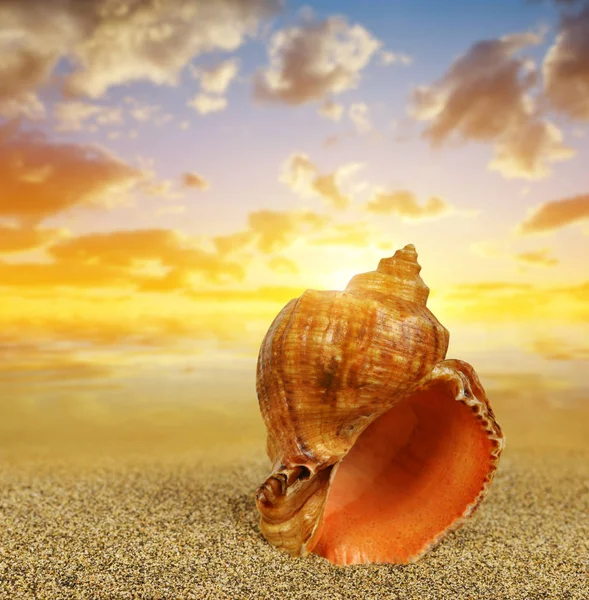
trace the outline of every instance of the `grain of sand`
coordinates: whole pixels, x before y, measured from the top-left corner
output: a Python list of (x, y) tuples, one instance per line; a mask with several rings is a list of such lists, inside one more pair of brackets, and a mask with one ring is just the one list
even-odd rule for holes
[(6, 460), (0, 469), (0, 597), (12, 600), (65, 598), (102, 599), (306, 599), (353, 600), (410, 599), (589, 599), (588, 570), (589, 542), (589, 455), (585, 452), (560, 452), (541, 455), (530, 453), (506, 453), (489, 496), (474, 517), (418, 563), (407, 566), (389, 565), (334, 566), (322, 558), (293, 559), (279, 553), (260, 536), (252, 492), (268, 473), (266, 460), (252, 457), (211, 465), (209, 460), (187, 456), (152, 459), (105, 460), (87, 464), (64, 461), (31, 461), (18, 465)]

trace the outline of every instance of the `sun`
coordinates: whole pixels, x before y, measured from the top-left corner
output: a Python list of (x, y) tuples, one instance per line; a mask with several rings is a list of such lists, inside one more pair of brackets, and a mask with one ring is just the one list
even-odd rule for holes
[(344, 290), (352, 277), (358, 273), (358, 270), (353, 268), (337, 269), (324, 277), (324, 289), (340, 291)]

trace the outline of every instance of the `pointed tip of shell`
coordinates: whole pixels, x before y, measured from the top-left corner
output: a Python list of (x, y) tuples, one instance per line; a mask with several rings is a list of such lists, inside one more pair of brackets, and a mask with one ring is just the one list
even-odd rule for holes
[(413, 244), (407, 244), (406, 246), (396, 251), (392, 257), (381, 259), (376, 270), (354, 276), (348, 284), (345, 291), (352, 292), (361, 290), (365, 293), (377, 294), (383, 297), (398, 297), (425, 306), (430, 289), (424, 283), (419, 275), (421, 267), (417, 261), (417, 253)]
[(403, 264), (404, 270), (416, 275), (421, 271), (421, 267), (417, 261), (418, 256), (414, 244), (408, 244), (401, 249), (397, 250), (393, 256), (388, 258), (384, 258), (380, 260), (377, 270), (382, 273), (391, 274), (399, 270), (399, 264)]

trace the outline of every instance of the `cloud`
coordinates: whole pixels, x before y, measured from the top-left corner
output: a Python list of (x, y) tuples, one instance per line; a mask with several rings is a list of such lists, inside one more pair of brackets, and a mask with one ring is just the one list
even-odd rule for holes
[(350, 198), (342, 194), (339, 188), (338, 181), (338, 172), (326, 175), (318, 176), (313, 180), (312, 185), (314, 191), (328, 202), (332, 206), (337, 209), (344, 209), (348, 207), (350, 203)]
[(573, 360), (589, 360), (589, 346), (577, 346), (572, 344), (568, 341), (551, 337), (536, 338), (530, 345), (529, 349), (534, 353), (539, 355), (548, 360), (564, 361)]
[(287, 185), (294, 191), (304, 197), (309, 196), (319, 196), (329, 205), (337, 209), (345, 209), (350, 205), (351, 199), (342, 193), (341, 188), (343, 182), (359, 169), (362, 165), (355, 163), (344, 165), (333, 172), (325, 175), (320, 174), (318, 169), (305, 153), (293, 153), (282, 166), (280, 180)]
[(401, 190), (390, 194), (378, 193), (373, 200), (369, 201), (366, 205), (367, 211), (379, 214), (396, 214), (401, 217), (416, 220), (439, 216), (450, 211), (451, 206), (443, 200), (437, 197), (430, 197), (423, 206), (418, 204), (415, 194), (406, 190)]
[(164, 229), (143, 229), (84, 235), (60, 241), (45, 250), (53, 262), (33, 263), (14, 263), (0, 262), (0, 286), (27, 288), (53, 288), (57, 287), (86, 288), (118, 288), (160, 292), (189, 291), (193, 285), (193, 275), (217, 284), (228, 279), (241, 280), (244, 275), (243, 267), (237, 263), (228, 261), (219, 254), (205, 251), (175, 231)]
[(180, 193), (174, 189), (175, 185), (174, 181), (166, 179), (167, 180), (162, 180), (155, 183), (151, 183), (143, 187), (143, 191), (148, 195), (162, 198), (168, 200), (178, 199), (185, 194)]
[(184, 66), (197, 56), (214, 51), (233, 51), (242, 44), (246, 36), (255, 33), (260, 21), (274, 14), (280, 7), (279, 0), (224, 0), (208, 1), (162, 0), (158, 2), (143, 0), (122, 3), (99, 0), (48, 3), (43, 0), (5, 0), (0, 6), (0, 21), (8, 33), (0, 43), (0, 79), (3, 83), (0, 100), (17, 100), (36, 90), (48, 82), (60, 60), (67, 59), (74, 67), (65, 77), (66, 90), (71, 94), (101, 97), (110, 87), (136, 81), (150, 81), (156, 84), (175, 85)]
[[(63, 22), (56, 22), (50, 27), (43, 5), (39, 3), (40, 15), (30, 14), (30, 4), (15, 1), (0, 3), (0, 22), (3, 26), (3, 33), (0, 39), (0, 80), (3, 84), (0, 88), (0, 114), (8, 118), (13, 118), (19, 116), (40, 117), (44, 116), (44, 107), (34, 92), (38, 86), (46, 81), (56, 65), (59, 55), (58, 40), (64, 28)], [(48, 31), (47, 40), (35, 39), (35, 35), (28, 35), (29, 29), (43, 28), (43, 24)]]
[(241, 252), (244, 248), (248, 247), (254, 240), (254, 236), (253, 232), (248, 230), (249, 231), (242, 231), (226, 235), (213, 237), (212, 241), (219, 254), (223, 256), (233, 253)]
[[(42, 120), (46, 115), (46, 109), (36, 94), (29, 93), (25, 93), (12, 97), (2, 99), (0, 91), (0, 116), (4, 117), (9, 120), (23, 117), (24, 118), (34, 121)], [(0, 69), (0, 78), (2, 77)]]
[(501, 321), (540, 321), (545, 325), (550, 322), (563, 324), (567, 323), (586, 322), (589, 317), (589, 282), (581, 283), (566, 287), (537, 287), (530, 284), (497, 281), (455, 285), (443, 297), (443, 306), (448, 317), (454, 317), (463, 321), (487, 321), (491, 323)]
[(545, 93), (554, 108), (572, 118), (584, 121), (589, 121), (589, 3), (579, 13), (563, 15), (560, 29), (555, 42), (546, 54), (543, 65), (543, 69)]
[(353, 223), (337, 224), (333, 226), (323, 234), (310, 240), (311, 245), (348, 246), (366, 248), (375, 242), (375, 233), (368, 227), (366, 223), (359, 222)]
[(213, 237), (211, 240), (221, 257), (243, 253), (244, 250), (252, 250), (256, 249), (263, 254), (268, 254), (280, 252), (291, 245), (299, 238), (321, 230), (329, 221), (329, 217), (309, 210), (281, 211), (262, 209), (248, 213), (248, 223), (246, 229), (225, 235)]
[(349, 107), (348, 114), (349, 118), (354, 124), (358, 133), (366, 133), (372, 129), (372, 125), (370, 119), (368, 106), (364, 103), (354, 103)]
[(22, 228), (6, 226), (0, 226), (0, 254), (6, 254), (17, 253), (42, 248), (52, 243), (65, 234), (64, 230), (56, 229), (26, 228)]
[(518, 283), (499, 281), (492, 281), (490, 282), (481, 282), (456, 285), (452, 293), (452, 297), (469, 297), (472, 295), (483, 294), (502, 295), (506, 294), (508, 295), (516, 293), (527, 292), (534, 288), (531, 284)]
[(156, 215), (164, 215), (181, 214), (186, 211), (186, 207), (182, 205), (173, 205), (171, 206), (161, 207), (156, 210)]
[(361, 72), (367, 65), (381, 44), (373, 35), (360, 25), (350, 25), (344, 17), (330, 17), (320, 22), (308, 21), (297, 27), (286, 28), (275, 33), (270, 41), (269, 48), (270, 67), (257, 72), (254, 81), (254, 94), (257, 100), (295, 105), (318, 101), (329, 101), (330, 97), (357, 86), (359, 82)]
[(518, 261), (535, 266), (554, 266), (559, 263), (558, 259), (549, 256), (550, 252), (549, 249), (544, 248), (544, 249), (516, 254), (515, 257)]
[(210, 182), (200, 175), (194, 172), (188, 172), (183, 175), (183, 185), (186, 187), (202, 190), (208, 190), (210, 187)]
[(225, 109), (228, 103), (226, 98), (218, 96), (209, 96), (209, 95), (200, 93), (197, 96), (187, 103), (187, 105), (193, 108), (199, 113), (204, 115), (215, 112), (219, 112)]
[(124, 103), (130, 106), (128, 110), (130, 116), (137, 122), (146, 122), (155, 120), (161, 110), (161, 106), (148, 104), (143, 103), (131, 96), (125, 96)]
[(53, 289), (57, 287), (88, 288), (119, 287), (125, 288), (130, 287), (135, 287), (128, 277), (128, 273), (124, 270), (102, 265), (87, 265), (79, 262), (25, 263), (8, 263), (0, 261), (0, 287), (13, 287), (22, 289), (29, 288), (46, 288)]
[(270, 268), (278, 273), (285, 274), (298, 274), (299, 270), (296, 264), (291, 260), (284, 257), (274, 257), (268, 261), (268, 265)]
[(87, 145), (49, 143), (41, 133), (20, 131), (13, 123), (0, 126), (0, 217), (14, 218), (32, 224), (77, 206), (93, 207), (104, 206), (117, 194), (127, 191), (144, 178), (144, 174), (139, 170), (123, 162), (100, 147)]
[(301, 152), (297, 152), (292, 154), (283, 164), (281, 170), (280, 181), (286, 184), (294, 190), (302, 195), (311, 195), (312, 186), (312, 182), (318, 173), (318, 169), (306, 154)]
[(122, 108), (102, 106), (95, 104), (80, 101), (59, 102), (54, 106), (53, 113), (58, 122), (56, 127), (57, 131), (81, 131), (89, 120), (94, 120), (96, 124), (105, 125), (121, 124), (123, 121)]
[(566, 160), (574, 156), (575, 152), (564, 145), (562, 132), (553, 124), (547, 121), (537, 121), (523, 125), (496, 142), (495, 152), (496, 156), (489, 164), (489, 169), (498, 171), (508, 178), (540, 179), (549, 175), (551, 171), (547, 163)]
[(264, 253), (278, 252), (293, 243), (297, 238), (306, 232), (321, 230), (327, 222), (327, 217), (310, 211), (301, 211), (283, 212), (264, 209), (248, 214), (248, 223), (259, 250)]
[(381, 50), (379, 54), (379, 63), (382, 65), (388, 65), (395, 64), (399, 63), (406, 66), (412, 63), (413, 59), (409, 56), (403, 53), (394, 53), (389, 51)]
[[(142, 230), (116, 231), (104, 234), (89, 234), (65, 241), (50, 247), (48, 251), (61, 265), (74, 264), (128, 270), (141, 262), (154, 261), (172, 270), (175, 278), (192, 273), (199, 273), (212, 281), (218, 281), (224, 274), (236, 279), (244, 276), (239, 265), (225, 261), (216, 254), (209, 253), (194, 246), (175, 231), (163, 229), (146, 229)], [(138, 275), (135, 280), (141, 280), (142, 275)]]
[(539, 206), (520, 224), (518, 229), (521, 234), (528, 234), (556, 230), (570, 224), (584, 220), (589, 218), (589, 195), (581, 195), (574, 197), (562, 200), (548, 202)]
[(8, 384), (22, 383), (31, 384), (40, 383), (44, 384), (82, 379), (105, 379), (113, 374), (113, 369), (108, 365), (81, 360), (72, 352), (62, 350), (37, 347), (25, 344), (7, 344), (2, 354), (3, 361), (0, 365), (0, 384)]
[(344, 106), (335, 102), (331, 100), (327, 100), (322, 104), (321, 104), (317, 111), (319, 115), (325, 118), (335, 121), (339, 121), (343, 115), (344, 111)]
[(211, 68), (204, 68), (200, 67), (192, 69), (193, 75), (199, 79), (202, 89), (209, 94), (225, 94), (229, 86), (237, 74), (239, 69), (239, 59), (232, 58), (221, 62)]
[(478, 42), (452, 64), (442, 78), (430, 86), (417, 87), (413, 92), (411, 112), (415, 118), (430, 122), (423, 134), (436, 147), (454, 139), (491, 142), (495, 147), (496, 157), (489, 166), (507, 177), (536, 179), (548, 176), (550, 163), (570, 158), (574, 152), (563, 145), (561, 132), (553, 123), (541, 120), (530, 92), (537, 84), (538, 79), (535, 67), (529, 60), (518, 56), (518, 52), (527, 46), (540, 44), (543, 36), (534, 33), (512, 34), (498, 39)]

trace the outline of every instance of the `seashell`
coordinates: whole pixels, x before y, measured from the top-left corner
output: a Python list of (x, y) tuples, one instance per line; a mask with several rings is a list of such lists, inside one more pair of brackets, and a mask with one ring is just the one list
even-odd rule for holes
[(498, 465), (505, 440), (473, 367), (460, 360), (445, 360), (450, 335), (426, 306), (429, 290), (420, 277), (415, 248), (409, 244), (392, 257), (381, 260), (376, 271), (355, 275), (343, 292), (308, 290), (285, 306), (272, 323), (260, 347), (257, 372), (257, 395), (267, 431), (267, 449), (273, 471), (257, 490), (256, 499), (262, 533), (271, 544), (296, 557), (316, 553), (339, 565), (374, 562), (410, 563), (418, 559), (471, 515), (485, 496)]

